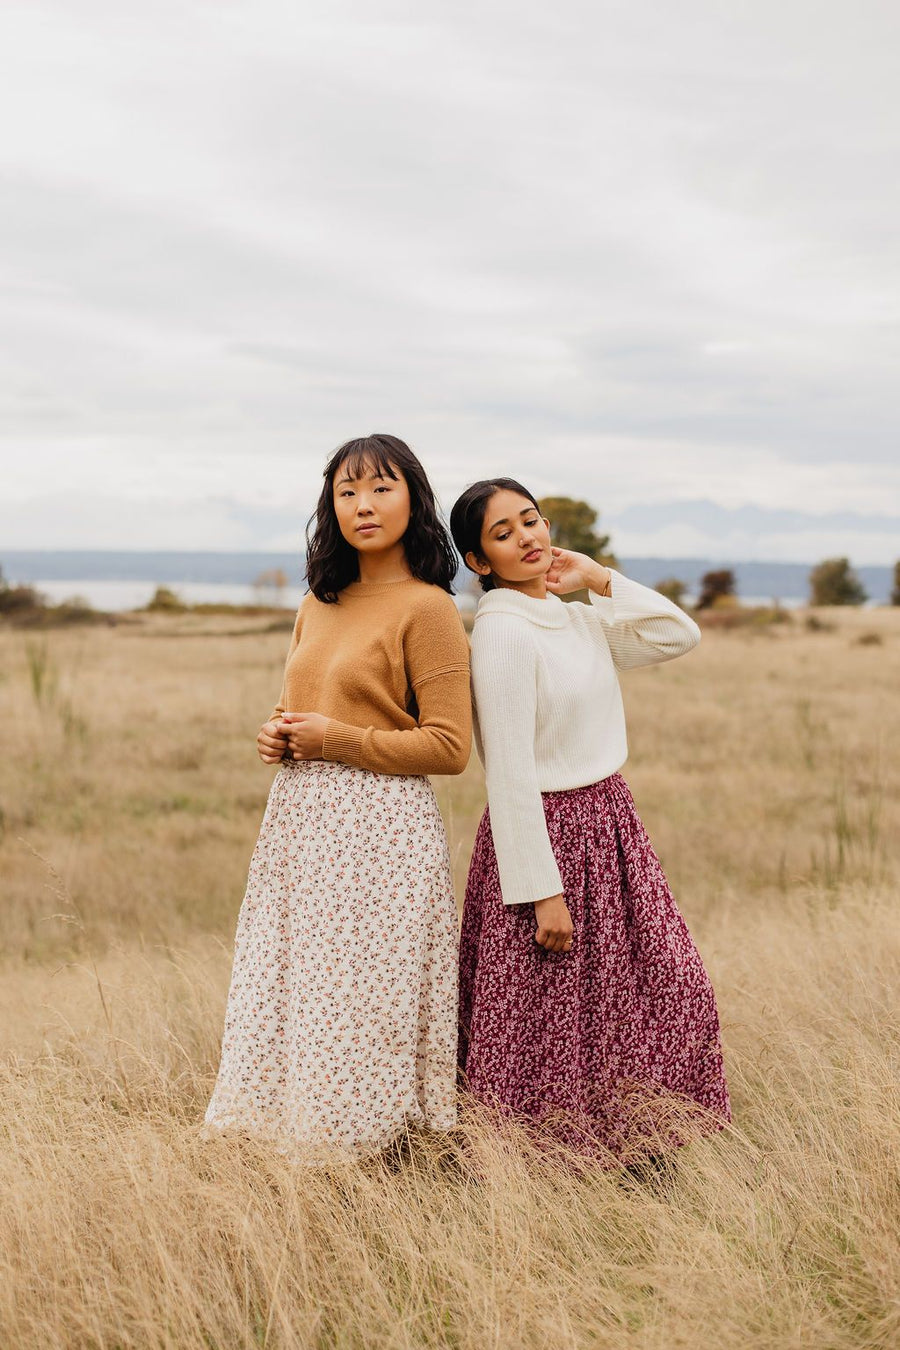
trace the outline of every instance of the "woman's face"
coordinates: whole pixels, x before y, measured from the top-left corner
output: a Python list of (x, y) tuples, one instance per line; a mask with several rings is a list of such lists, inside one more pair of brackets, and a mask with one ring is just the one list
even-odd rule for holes
[(363, 465), (360, 478), (352, 478), (349, 463), (338, 468), (333, 481), (333, 503), (340, 530), (346, 541), (360, 553), (378, 553), (394, 547), (403, 538), (409, 524), (411, 507), (408, 485), (401, 471), (392, 465), (396, 479), (380, 476), (372, 466)]
[(492, 573), (498, 581), (514, 585), (534, 580), (546, 574), (552, 563), (549, 523), (530, 500), (513, 491), (500, 489), (487, 501), (480, 541), (481, 557), (470, 552), (466, 558), (467, 564), (482, 575)]

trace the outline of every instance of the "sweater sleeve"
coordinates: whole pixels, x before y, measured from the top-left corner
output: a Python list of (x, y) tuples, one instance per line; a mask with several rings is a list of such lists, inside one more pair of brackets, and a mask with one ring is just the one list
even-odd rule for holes
[(502, 897), (505, 904), (524, 904), (562, 893), (562, 882), (548, 834), (535, 761), (535, 744), (537, 709), (537, 656), (526, 627), (517, 619), (498, 614), (487, 615), (476, 624), (472, 657), (473, 686), (481, 756), (484, 763), (492, 834), (498, 863)]
[(591, 591), (590, 597), (592, 612), (600, 622), (616, 668), (622, 670), (668, 661), (686, 653), (700, 642), (700, 631), (696, 623), (679, 607), (658, 592), (630, 579), (610, 568), (611, 577), (611, 597), (600, 597)]
[(414, 694), (418, 711), (417, 726), (402, 731), (359, 727), (333, 719), (329, 721), (324, 740), (323, 758), (387, 774), (459, 774), (467, 767), (471, 747), (471, 705), (469, 647), (462, 622), (451, 596), (442, 591), (415, 615), (404, 640), (404, 657), (409, 685)]
[(285, 663), (285, 672), (278, 701), (268, 720), (276, 720), (281, 717), (286, 710), (286, 679), (287, 667), (294, 652), (299, 643), (300, 637), (305, 599), (299, 607), (295, 621), (292, 636)]

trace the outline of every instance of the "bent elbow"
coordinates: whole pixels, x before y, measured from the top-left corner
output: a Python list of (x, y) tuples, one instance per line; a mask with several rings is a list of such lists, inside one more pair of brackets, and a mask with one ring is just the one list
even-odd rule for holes
[(471, 737), (459, 737), (453, 736), (444, 738), (439, 746), (435, 747), (436, 752), (433, 758), (433, 763), (428, 772), (432, 774), (448, 776), (458, 775), (464, 772), (469, 762), (471, 747)]
[(684, 631), (683, 652), (685, 654), (698, 646), (701, 640), (701, 631), (697, 623), (688, 617), (689, 628), (686, 624)]

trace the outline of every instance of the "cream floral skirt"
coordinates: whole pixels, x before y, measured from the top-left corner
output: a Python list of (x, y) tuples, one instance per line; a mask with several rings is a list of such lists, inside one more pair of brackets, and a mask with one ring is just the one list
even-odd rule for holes
[(457, 915), (444, 825), (430, 784), (425, 777), (381, 775), (333, 762), (286, 763), (276, 774), (250, 867), (246, 894), (239, 915), (219, 1074), (206, 1115), (207, 1126), (269, 1140), (287, 1151), (328, 1145), (364, 1152), (384, 1147), (412, 1122), (443, 1130), (455, 1124), (457, 1001)]

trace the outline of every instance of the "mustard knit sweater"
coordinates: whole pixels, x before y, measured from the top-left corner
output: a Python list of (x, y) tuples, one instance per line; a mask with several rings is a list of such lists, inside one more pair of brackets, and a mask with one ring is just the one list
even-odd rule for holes
[(336, 604), (324, 604), (308, 593), (300, 606), (287, 659), (281, 696), (272, 716), (287, 712), (317, 712), (329, 718), (324, 741), (324, 758), (385, 774), (458, 774), (467, 766), (471, 741), (471, 707), (468, 642), (453, 598), (439, 587), (412, 579), (393, 583), (352, 583), (343, 589)]

